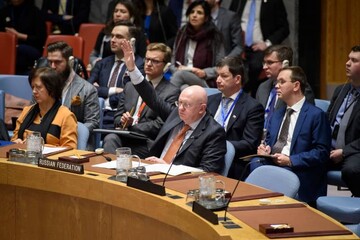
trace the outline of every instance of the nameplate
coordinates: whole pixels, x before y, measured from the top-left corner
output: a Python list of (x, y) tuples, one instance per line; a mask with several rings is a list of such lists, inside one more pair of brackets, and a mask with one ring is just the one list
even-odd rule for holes
[(130, 177), (128, 177), (127, 180), (127, 186), (131, 187), (148, 192), (161, 196), (166, 196), (165, 187), (157, 184), (155, 184), (149, 181), (145, 181), (138, 179)]
[(78, 174), (84, 174), (84, 166), (80, 164), (68, 162), (65, 162), (57, 160), (53, 160), (44, 158), (45, 159), (39, 159), (38, 164), (39, 167), (48, 168), (56, 170), (68, 172)]
[(195, 201), (194, 200), (192, 211), (197, 214), (211, 223), (215, 225), (218, 225), (218, 216), (210, 210), (206, 208), (200, 204)]

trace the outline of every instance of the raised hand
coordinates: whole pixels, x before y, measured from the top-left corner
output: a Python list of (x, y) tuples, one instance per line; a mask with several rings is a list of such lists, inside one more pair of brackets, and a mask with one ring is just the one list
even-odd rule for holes
[(120, 46), (124, 54), (124, 60), (126, 65), (129, 72), (132, 72), (135, 68), (135, 58), (132, 46), (130, 42), (131, 41), (129, 41), (125, 39), (121, 39), (120, 42)]

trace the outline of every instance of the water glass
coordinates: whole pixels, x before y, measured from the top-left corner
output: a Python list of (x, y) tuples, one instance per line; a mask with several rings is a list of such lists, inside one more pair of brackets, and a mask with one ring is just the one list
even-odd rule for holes
[[(199, 204), (200, 204), (206, 208), (211, 209), (224, 204), (225, 200), (225, 184), (224, 182), (220, 180), (216, 180), (215, 176), (210, 174), (208, 175), (203, 175), (199, 176)], [(218, 189), (217, 185), (221, 185)]]
[(132, 162), (131, 157), (132, 159), (131, 150), (131, 149), (127, 147), (116, 148), (116, 158), (117, 156), (116, 165), (116, 180), (123, 182), (125, 182), (127, 181), (128, 171), (132, 166)]
[(33, 131), (35, 132), (33, 132), (27, 136), (26, 143), (27, 152), (29, 152), (29, 157), (33, 159), (31, 159), (32, 163), (35, 159), (35, 163), (41, 156), (42, 158), (42, 153), (44, 146), (44, 141), (42, 137), (40, 132)]

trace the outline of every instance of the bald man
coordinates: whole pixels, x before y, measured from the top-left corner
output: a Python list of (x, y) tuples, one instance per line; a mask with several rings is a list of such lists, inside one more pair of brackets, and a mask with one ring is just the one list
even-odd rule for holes
[[(194, 85), (183, 90), (176, 104), (171, 104), (166, 102), (157, 95), (153, 87), (146, 81), (141, 73), (136, 66), (133, 55), (131, 46), (128, 41), (124, 39), (121, 43), (124, 54), (125, 63), (129, 71), (129, 75), (132, 83), (139, 94), (149, 107), (163, 119), (164, 123), (153, 145), (150, 149), (150, 156), (146, 159), (160, 163), (168, 163), (181, 164), (200, 168), (208, 172), (216, 172), (220, 173), (224, 166), (224, 158), (226, 151), (226, 139), (224, 129), (211, 117), (206, 108), (207, 104), (207, 96), (205, 91), (202, 87)], [(185, 136), (176, 152), (169, 158), (169, 153), (173, 147), (173, 143), (185, 125), (189, 126), (185, 132)]]

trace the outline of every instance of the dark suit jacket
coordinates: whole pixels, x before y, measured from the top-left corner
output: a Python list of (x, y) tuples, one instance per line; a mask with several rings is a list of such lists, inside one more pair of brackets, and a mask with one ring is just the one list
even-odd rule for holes
[[(112, 68), (115, 62), (115, 55), (111, 55), (97, 62), (91, 72), (90, 77), (88, 80), (91, 83), (98, 83), (99, 87), (97, 87), (98, 92), (98, 96), (105, 99), (109, 97), (108, 94), (109, 91), (108, 84)], [(123, 74), (119, 74), (117, 83), (117, 87), (122, 88), (124, 87), (126, 83), (131, 80)], [(135, 63), (139, 70), (143, 73), (143, 65), (144, 67), (143, 58), (136, 56)], [(116, 94), (110, 97), (114, 98), (110, 101), (116, 105), (112, 106), (114, 109), (117, 105), (122, 94)], [(127, 65), (124, 65), (125, 70)]]
[[(327, 191), (326, 172), (326, 166), (329, 159), (331, 144), (331, 131), (328, 119), (325, 113), (320, 109), (305, 101), (297, 120), (294, 131), (291, 144), (290, 155), (292, 166), (290, 170), (294, 172), (299, 178), (300, 182), (300, 186), (298, 194), (300, 200), (307, 202), (313, 202), (320, 196), (325, 196)], [(277, 139), (285, 112), (286, 106), (275, 111), (270, 121), (268, 133), (266, 141), (269, 146), (273, 147)]]
[[(283, 0), (269, 0), (267, 1), (261, 1), (260, 18), (260, 24), (261, 30), (264, 40), (270, 40), (272, 44), (280, 44), (289, 34), (289, 25), (287, 19), (287, 13), (284, 5)], [(242, 0), (240, 1), (233, 1), (230, 7), (230, 10), (237, 11), (241, 17), (247, 0)]]
[[(147, 136), (152, 140), (154, 140), (158, 133), (164, 122), (154, 111), (147, 106), (146, 105), (141, 114), (140, 119), (136, 125), (127, 128), (131, 131), (141, 133)], [(136, 107), (139, 95), (138, 93), (132, 84), (126, 84), (124, 90), (124, 94), (120, 101), (118, 106), (117, 111), (114, 116), (115, 120), (114, 121), (115, 125), (120, 125), (120, 120), (123, 113), (127, 111), (130, 112), (131, 108)], [(157, 95), (164, 100), (172, 104), (177, 100), (180, 93), (180, 89), (176, 87), (172, 84), (163, 78), (156, 87), (155, 90)]]
[[(174, 164), (181, 164), (194, 167), (199, 167), (209, 172), (221, 172), (224, 166), (224, 158), (226, 151), (226, 142), (225, 133), (221, 126), (211, 117), (209, 113), (205, 115), (177, 155), (174, 160)], [(147, 81), (144, 81), (135, 86), (136, 89), (150, 108), (160, 116), (165, 122), (153, 144), (150, 150), (151, 154), (155, 156), (160, 157), (169, 136), (173, 128), (182, 123), (182, 121), (178, 114), (178, 108), (166, 102), (159, 98), (154, 90)]]
[[(254, 99), (248, 94), (243, 91), (243, 92), (238, 101), (234, 107), (233, 111), (228, 123), (226, 133), (226, 139), (234, 145), (236, 152), (234, 159), (236, 160), (240, 157), (256, 153), (258, 145), (260, 144), (264, 123), (264, 108)], [(211, 95), (208, 98), (208, 110), (214, 117), (222, 99), (222, 93)]]
[[(360, 99), (355, 104), (349, 120), (347, 127), (345, 131), (345, 146), (343, 149), (343, 153), (345, 158), (349, 157), (360, 152)], [(335, 89), (334, 93), (329, 106), (328, 111), (331, 126), (336, 118), (336, 116), (341, 105), (343, 100), (346, 96), (351, 87), (351, 83), (347, 83), (347, 84), (339, 86)]]
[[(271, 91), (273, 87), (273, 84), (272, 79), (267, 79), (265, 82), (261, 83), (257, 91), (256, 96), (256, 100), (258, 100), (265, 109)], [(315, 103), (315, 97), (311, 87), (308, 83), (305, 88), (305, 92), (304, 94), (306, 98), (307, 99), (305, 100), (314, 105)], [(278, 99), (275, 106), (275, 109), (278, 109), (285, 106), (287, 105), (280, 99)]]
[(242, 36), (241, 21), (240, 17), (234, 12), (221, 7), (219, 9), (217, 20), (217, 26), (219, 30), (223, 35), (224, 44), (225, 50), (225, 54), (228, 56), (240, 56), (243, 50)]

